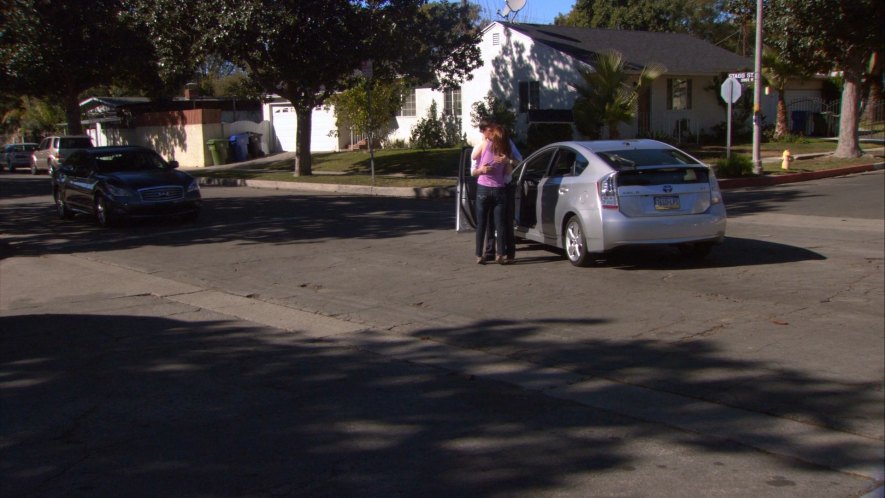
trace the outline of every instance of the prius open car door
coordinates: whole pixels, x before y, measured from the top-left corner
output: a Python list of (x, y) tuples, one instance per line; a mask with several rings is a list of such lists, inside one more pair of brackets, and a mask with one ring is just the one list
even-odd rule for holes
[(471, 175), (472, 157), (471, 159), (472, 147), (462, 147), (458, 170), (457, 205), (457, 212), (456, 229), (475, 229), (476, 225), (475, 210), (475, 205), (477, 186), (477, 178)]

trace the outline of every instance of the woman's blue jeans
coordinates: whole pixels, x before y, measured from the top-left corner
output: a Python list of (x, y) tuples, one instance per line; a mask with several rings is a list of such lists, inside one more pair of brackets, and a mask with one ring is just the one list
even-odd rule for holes
[(506, 209), (506, 187), (488, 187), (478, 184), (476, 198), (476, 242), (475, 253), (476, 257), (483, 257), (485, 240), (489, 221), (493, 220), (495, 232), (496, 256), (504, 256), (506, 229), (505, 221)]

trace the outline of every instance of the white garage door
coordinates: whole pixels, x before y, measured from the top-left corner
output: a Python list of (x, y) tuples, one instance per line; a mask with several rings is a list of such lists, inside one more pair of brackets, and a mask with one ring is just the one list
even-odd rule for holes
[(276, 139), (275, 148), (279, 151), (296, 151), (296, 142), (297, 120), (294, 106), (274, 106), (272, 109), (272, 125)]
[[(338, 151), (339, 147), (337, 133), (333, 133), (336, 129), (336, 119), (331, 109), (318, 108), (313, 110), (311, 125), (311, 151), (320, 152)], [(296, 134), (297, 130), (297, 116), (293, 106), (278, 105), (272, 107), (271, 119), (276, 139), (274, 146), (276, 151), (295, 151), (297, 144)]]
[(329, 109), (318, 108), (313, 110), (311, 128), (311, 150), (317, 152), (332, 152), (338, 150), (338, 138), (337, 133), (329, 133), (336, 129), (336, 119), (333, 111)]

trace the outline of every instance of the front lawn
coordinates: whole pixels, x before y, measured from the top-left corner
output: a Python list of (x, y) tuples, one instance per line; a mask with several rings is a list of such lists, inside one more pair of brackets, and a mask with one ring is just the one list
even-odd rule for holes
[[(370, 154), (366, 151), (353, 151), (313, 154), (313, 176), (294, 177), (292, 160), (274, 160), (273, 155), (265, 160), (241, 165), (234, 164), (225, 169), (199, 170), (191, 172), (196, 176), (218, 179), (257, 179), (275, 181), (405, 187), (445, 187), (455, 185), (461, 148), (423, 150), (409, 149), (383, 149), (375, 151), (375, 177), (373, 182), (370, 167)], [(828, 155), (793, 161), (789, 171), (782, 170), (780, 161), (763, 163), (764, 170), (771, 174), (812, 171), (880, 162), (884, 159), (881, 146), (861, 143), (862, 150), (874, 150), (873, 156), (850, 159), (835, 159)], [(789, 149), (793, 156), (815, 153), (825, 153), (834, 151), (837, 143), (831, 140), (807, 139), (797, 143), (778, 142), (761, 144), (762, 158), (779, 158), (785, 149)], [(696, 146), (686, 144), (678, 146), (711, 165), (726, 155), (726, 148), (722, 146)], [(741, 143), (733, 145), (732, 154), (752, 156), (752, 144)]]

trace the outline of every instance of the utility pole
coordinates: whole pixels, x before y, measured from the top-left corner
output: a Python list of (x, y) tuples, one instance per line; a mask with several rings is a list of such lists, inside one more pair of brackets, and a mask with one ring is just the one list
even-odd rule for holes
[(763, 0), (757, 0), (756, 25), (755, 57), (754, 72), (754, 97), (753, 120), (753, 147), (752, 158), (754, 175), (762, 175), (763, 171), (760, 148), (761, 142), (761, 106), (762, 84), (761, 70), (762, 50), (762, 15)]

